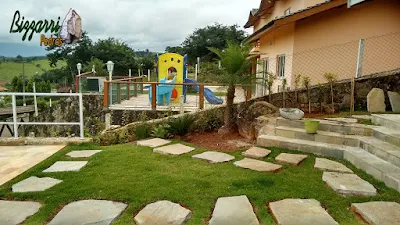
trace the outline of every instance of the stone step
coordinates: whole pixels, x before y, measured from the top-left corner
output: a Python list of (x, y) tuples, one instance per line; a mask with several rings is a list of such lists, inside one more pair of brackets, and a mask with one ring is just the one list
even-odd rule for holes
[(400, 147), (391, 144), (373, 137), (359, 137), (360, 141), (360, 148), (361, 148), (394, 165), (398, 167), (400, 167)]
[[(373, 132), (373, 128), (376, 128), (377, 126), (366, 125), (362, 124), (348, 124), (331, 121), (324, 120), (320, 120), (316, 119), (316, 120), (320, 121), (319, 131), (325, 131), (334, 132), (347, 135), (355, 135), (372, 136)], [(276, 126), (283, 126), (297, 128), (304, 128), (304, 120), (290, 120), (286, 119), (279, 117), (281, 118), (277, 118)]]
[(274, 146), (294, 150), (311, 153), (324, 156), (344, 159), (352, 163), (356, 167), (364, 171), (372, 176), (376, 179), (384, 182), (387, 186), (400, 191), (400, 168), (368, 152), (360, 148), (355, 147), (331, 144), (305, 140), (296, 139), (270, 135), (262, 135), (257, 138), (257, 143), (259, 146), (266, 147)]
[(381, 126), (382, 127), (379, 127), (373, 128), (373, 136), (381, 140), (389, 143), (400, 147), (400, 130), (397, 130)]
[(388, 128), (400, 130), (400, 114), (373, 114), (372, 117), (372, 122), (375, 124), (377, 124)]
[(307, 134), (304, 128), (295, 128), (283, 126), (279, 126), (275, 128), (275, 135), (284, 137), (291, 138), (306, 140), (327, 143), (331, 144), (344, 145), (349, 146), (358, 147), (360, 142), (358, 139), (359, 136), (351, 135), (346, 135), (334, 132), (324, 131), (318, 131), (317, 134)]

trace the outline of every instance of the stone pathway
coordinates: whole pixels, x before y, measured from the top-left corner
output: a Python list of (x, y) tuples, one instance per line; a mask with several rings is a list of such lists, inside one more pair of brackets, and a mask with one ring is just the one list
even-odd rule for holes
[(376, 190), (371, 184), (357, 176), (356, 174), (351, 174), (331, 172), (324, 172), (323, 175), (322, 180), (327, 183), (328, 186), (338, 193), (347, 196), (357, 195), (372, 196), (376, 195)]
[(351, 205), (351, 208), (362, 217), (362, 219), (369, 223), (371, 225), (391, 225), (400, 224), (400, 204), (395, 202), (368, 202), (364, 203), (355, 203)]
[(11, 201), (8, 201), (0, 200), (0, 224), (3, 225), (16, 225), (21, 223), (31, 216), (37, 212), (41, 206), (41, 204), (36, 202)]
[(242, 155), (249, 158), (259, 159), (267, 157), (271, 152), (272, 151), (263, 148), (257, 147), (253, 147), (244, 152), (242, 152)]
[(227, 162), (235, 159), (235, 157), (231, 155), (224, 153), (212, 151), (208, 151), (200, 154), (193, 155), (192, 158), (199, 159), (201, 159), (209, 162), (210, 163), (218, 163)]
[(192, 214), (191, 211), (183, 207), (178, 204), (168, 201), (160, 201), (153, 203), (149, 204), (144, 208), (135, 216), (134, 220), (137, 225), (154, 225), (158, 224), (163, 225), (163, 224), (167, 225), (184, 225), (190, 218)]
[(32, 145), (27, 146), (0, 146), (0, 185), (2, 185), (10, 180), (14, 178), (46, 159), (58, 151), (65, 147), (65, 145), (51, 145), (53, 146), (44, 145), (36, 146)]
[(154, 138), (152, 139), (137, 141), (137, 145), (142, 146), (152, 147), (152, 148), (161, 146), (169, 144), (172, 141), (162, 139), (160, 138)]
[(325, 120), (338, 122), (341, 123), (350, 123), (348, 124), (357, 123), (358, 121), (358, 120), (354, 118), (324, 118)]
[(298, 165), (309, 156), (301, 154), (296, 154), (280, 153), (275, 159), (276, 161), (280, 163), (293, 165), (297, 166)]
[(314, 168), (319, 169), (323, 171), (334, 172), (349, 173), (353, 173), (353, 171), (342, 164), (338, 162), (323, 158), (316, 158)]
[(259, 222), (254, 212), (251, 204), (247, 197), (248, 196), (244, 196), (226, 197), (222, 197), (217, 200), (212, 216), (211, 220), (209, 221), (209, 225), (259, 225)]
[(339, 225), (325, 210), (317, 200), (311, 199), (285, 199), (283, 200), (269, 203), (269, 207), (274, 217), (279, 225)]
[(275, 172), (279, 171), (282, 167), (283, 166), (279, 165), (263, 161), (253, 159), (245, 158), (241, 160), (234, 162), (234, 164), (235, 166), (243, 168), (257, 171), (262, 172)]
[(41, 178), (35, 177), (37, 176), (32, 176), (13, 185), (12, 187), (12, 191), (15, 192), (34, 192), (43, 191), (48, 189), (62, 182), (62, 180), (60, 180), (48, 177)]
[(195, 148), (183, 145), (184, 144), (172, 144), (174, 145), (169, 145), (153, 149), (153, 152), (169, 155), (180, 155), (188, 153), (194, 150), (195, 150)]
[(88, 163), (88, 161), (57, 161), (50, 167), (44, 170), (43, 172), (59, 172), (74, 171), (78, 171)]
[(122, 212), (127, 206), (126, 204), (122, 203), (103, 200), (83, 200), (70, 203), (62, 208), (62, 210), (50, 221), (49, 225), (82, 225), (95, 224), (108, 225), (112, 223)]
[(353, 118), (367, 120), (372, 120), (372, 116), (368, 115), (352, 115)]
[(97, 153), (101, 152), (101, 150), (83, 150), (79, 151), (74, 151), (70, 152), (67, 154), (66, 155), (71, 157), (74, 158), (85, 158), (90, 157)]

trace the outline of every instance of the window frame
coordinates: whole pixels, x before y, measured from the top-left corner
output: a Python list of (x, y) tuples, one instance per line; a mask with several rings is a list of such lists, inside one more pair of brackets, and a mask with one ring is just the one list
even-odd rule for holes
[(277, 73), (276, 73), (279, 78), (284, 78), (285, 76), (285, 74), (286, 70), (285, 72), (286, 60), (286, 55), (284, 54), (282, 54), (277, 56)]
[(284, 12), (284, 16), (287, 16), (291, 14), (291, 7), (287, 8)]

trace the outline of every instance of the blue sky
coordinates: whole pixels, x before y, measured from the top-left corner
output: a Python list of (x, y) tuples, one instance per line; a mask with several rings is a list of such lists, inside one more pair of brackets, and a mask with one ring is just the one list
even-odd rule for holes
[(82, 18), (83, 29), (88, 31), (90, 37), (95, 40), (113, 37), (121, 39), (128, 43), (133, 49), (149, 49), (153, 51), (164, 51), (165, 47), (179, 45), (194, 29), (210, 25), (216, 22), (229, 25), (237, 24), (243, 27), (247, 19), (250, 9), (258, 7), (260, 0), (142, 0), (71, 0), (67, 1), (43, 0), (39, 1), (33, 0), (21, 0), (5, 1), (1, 0), (0, 11), (2, 18), (0, 25), (0, 55), (15, 56), (19, 54), (25, 56), (45, 54), (44, 47), (39, 47), (39, 34), (35, 34), (30, 42), (21, 40), (22, 34), (16, 33), (10, 34), (9, 31), (15, 11), (19, 10), (26, 20), (56, 20), (60, 16), (62, 21), (70, 7), (75, 9)]

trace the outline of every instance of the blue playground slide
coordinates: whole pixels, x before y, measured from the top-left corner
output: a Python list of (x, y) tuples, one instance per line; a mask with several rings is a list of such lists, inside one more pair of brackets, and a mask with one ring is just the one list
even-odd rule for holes
[[(204, 88), (204, 96), (209, 103), (212, 104), (221, 104), (223, 103), (223, 99), (220, 98), (215, 96), (212, 91), (208, 88)], [(185, 79), (185, 83), (196, 84), (197, 84), (197, 81), (193, 79), (187, 78)], [(199, 92), (199, 86), (193, 86), (196, 92)]]

